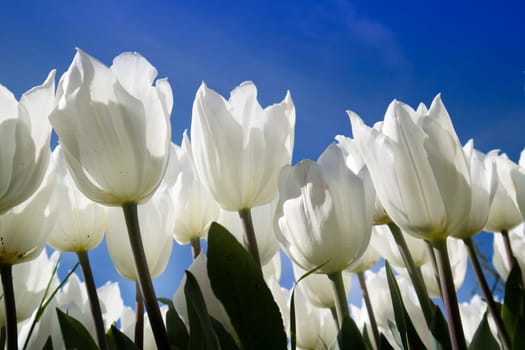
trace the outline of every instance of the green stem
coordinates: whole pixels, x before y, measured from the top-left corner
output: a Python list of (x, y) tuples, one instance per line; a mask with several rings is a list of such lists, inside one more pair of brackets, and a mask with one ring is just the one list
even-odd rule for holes
[(192, 238), (190, 241), (190, 242), (192, 249), (192, 257), (194, 261), (198, 256), (200, 254), (201, 250), (200, 238), (196, 237), (198, 238)]
[(5, 326), (0, 328), (0, 349), (5, 349), (6, 339), (6, 330)]
[(514, 258), (513, 255), (511, 244), (508, 230), (502, 230), (501, 233), (503, 237), (504, 246), (505, 246), (506, 255), (508, 266), (510, 272), (512, 270)]
[(481, 266), (477, 258), (476, 251), (473, 242), (471, 238), (466, 238), (464, 242), (467, 248), (470, 260), (478, 283), (487, 303), (489, 311), (493, 318), (495, 322), (501, 337), (501, 339), (505, 349), (511, 349), (511, 345), (510, 338), (504, 324), (497, 307), (495, 303), (491, 292), (482, 270)]
[(338, 271), (327, 275), (331, 281), (335, 302), (337, 314), (339, 325), (343, 325), (343, 319), (346, 317), (350, 317), (350, 313), (349, 311), (347, 297), (343, 281), (342, 275), (342, 271)]
[(367, 287), (363, 272), (358, 272), (358, 278), (367, 310), (369, 317), (370, 325), (372, 329), (373, 336), (376, 347), (378, 350), (380, 347), (380, 338), (378, 328), (370, 298)]
[(245, 209), (239, 210), (239, 214), (244, 228), (244, 238), (246, 247), (248, 251), (257, 264), (261, 266), (260, 258), (257, 243), (256, 237), (251, 214), (251, 209)]
[(428, 327), (430, 327), (433, 319), (433, 309), (424, 281), (420, 272), (417, 268), (414, 262), (402, 233), (398, 226), (393, 223), (389, 223), (388, 225), (401, 254), (403, 260), (407, 269), (417, 296)]
[(12, 271), (12, 264), (0, 264), (0, 272), (4, 295), (5, 311), (5, 322), (7, 342), (7, 350), (17, 350), (18, 346), (17, 341), (18, 341), (16, 308), (14, 291)]
[(431, 242), (436, 252), (436, 259), (440, 277), (443, 300), (447, 316), (448, 322), (447, 322), (453, 350), (466, 350), (467, 348), (462, 325), (454, 284), (452, 272), (449, 260), (446, 239), (436, 240)]
[(138, 219), (137, 203), (126, 203), (122, 205), (128, 232), (129, 238), (133, 253), (138, 280), (145, 301), (145, 305), (148, 313), (150, 323), (155, 340), (158, 349), (170, 349), (167, 333), (164, 324), (147, 264), (140, 231)]
[(94, 321), (98, 344), (101, 350), (106, 350), (108, 348), (102, 314), (99, 301), (95, 283), (89, 259), (87, 251), (80, 251), (76, 252), (82, 271), (84, 278), (87, 291), (90, 303), (91, 313)]
[(144, 299), (139, 285), (136, 281), (136, 312), (135, 325), (134, 342), (138, 349), (142, 350), (144, 341), (143, 342), (144, 334)]

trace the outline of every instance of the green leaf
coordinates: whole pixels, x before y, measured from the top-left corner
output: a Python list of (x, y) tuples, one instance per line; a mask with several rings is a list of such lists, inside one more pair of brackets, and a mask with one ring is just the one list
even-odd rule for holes
[(133, 341), (129, 338), (117, 328), (113, 324), (110, 329), (106, 335), (108, 341), (108, 345), (110, 350), (138, 350), (138, 348)]
[(239, 348), (237, 344), (232, 336), (224, 327), (219, 321), (214, 318), (210, 316), (211, 320), (212, 320), (213, 326), (218, 338), (221, 345), (221, 348), (227, 350), (239, 350)]
[(208, 257), (207, 268), (212, 289), (225, 308), (236, 331), (243, 348), (252, 350), (263, 349), (271, 349), (275, 350), (286, 349), (287, 341), (282, 319), (279, 309), (270, 291), (265, 282), (260, 268), (248, 253), (224, 227), (216, 223), (212, 223), (208, 235)]
[(452, 348), (448, 326), (447, 322), (440, 308), (434, 305), (434, 314), (432, 322), (430, 328), (430, 345), (432, 350), (451, 350)]
[(219, 341), (213, 327), (213, 324), (207, 310), (203, 296), (197, 281), (191, 272), (186, 271), (186, 282), (184, 287), (189, 323), (190, 332), (188, 344), (188, 350), (212, 350), (221, 349)]
[(334, 343), (330, 346), (329, 350), (343, 350), (347, 349), (358, 350), (366, 350), (366, 346), (364, 342), (360, 332), (354, 321), (349, 317), (344, 317), (341, 328)]
[(514, 345), (515, 337), (522, 337), (524, 336), (522, 331), (517, 331), (519, 325), (524, 323), (525, 313), (525, 290), (523, 284), (521, 271), (519, 265), (515, 259), (514, 260), (513, 267), (508, 277), (505, 287), (505, 293), (504, 302), (502, 306), (502, 318), (506, 328)]
[(499, 350), (500, 346), (493, 336), (489, 326), (488, 319), (488, 315), (486, 311), (473, 336), (472, 340), (470, 344), (469, 349), (474, 350), (480, 349), (489, 350)]
[(380, 341), (379, 350), (394, 350), (394, 349), (387, 339), (383, 333), (381, 333), (380, 336)]
[(61, 328), (62, 336), (66, 349), (89, 350), (96, 350), (99, 348), (85, 327), (79, 321), (63, 312), (58, 308), (56, 308), (58, 320)]
[(169, 341), (171, 346), (176, 346), (174, 348), (187, 349), (189, 340), (188, 330), (187, 332), (186, 326), (178, 314), (174, 307), (172, 300), (165, 298), (157, 298), (160, 302), (168, 306), (168, 311), (166, 315), (166, 325)]
[(43, 347), (42, 350), (54, 350), (53, 344), (51, 336), (49, 336), (46, 341), (46, 342)]
[(423, 349), (426, 347), (418, 335), (405, 307), (403, 302), (401, 293), (395, 277), (392, 271), (389, 262), (385, 261), (386, 274), (391, 296), (396, 324), (402, 344), (403, 349), (407, 350), (410, 349)]

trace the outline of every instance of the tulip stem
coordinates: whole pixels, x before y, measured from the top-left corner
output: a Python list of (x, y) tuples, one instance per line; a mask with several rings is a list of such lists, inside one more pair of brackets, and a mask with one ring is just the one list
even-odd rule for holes
[(198, 237), (190, 239), (190, 243), (192, 248), (192, 257), (194, 261), (199, 255), (201, 251), (201, 249), (200, 238)]
[(99, 347), (102, 350), (108, 349), (101, 309), (94, 279), (87, 251), (79, 251), (76, 252), (81, 268), (90, 303), (91, 313), (94, 321)]
[(7, 350), (18, 350), (18, 341), (16, 308), (12, 272), (12, 264), (0, 264), (0, 272), (4, 295), (5, 315), (5, 322), (7, 342)]
[(126, 203), (122, 205), (128, 232), (129, 238), (132, 249), (140, 287), (148, 314), (150, 323), (155, 340), (158, 349), (170, 349), (169, 341), (153, 286), (146, 259), (141, 236), (138, 218), (137, 203)]
[(408, 271), (417, 296), (428, 327), (431, 326), (433, 318), (433, 307), (431, 302), (422, 276), (420, 270), (416, 266), (403, 236), (403, 234), (397, 225), (393, 223), (389, 223), (388, 225), (401, 254), (403, 260)]
[(261, 267), (260, 259), (256, 237), (251, 214), (251, 209), (249, 208), (240, 210), (239, 209), (239, 213), (244, 229), (244, 239), (246, 247), (248, 251), (257, 264)]
[(0, 349), (5, 349), (6, 339), (6, 330), (5, 326), (4, 326), (0, 328)]
[(505, 349), (511, 349), (510, 343), (510, 338), (504, 324), (494, 300), (491, 292), (487, 282), (482, 271), (482, 269), (477, 257), (475, 248), (473, 242), (471, 238), (466, 238), (464, 242), (467, 248), (470, 260), (479, 286), (484, 296), (490, 313), (495, 322), (499, 332), (503, 344)]
[(358, 278), (367, 310), (375, 344), (377, 349), (381, 348), (380, 347), (380, 338), (378, 328), (370, 298), (367, 287), (365, 278), (363, 272), (357, 272)]
[(347, 297), (343, 281), (342, 275), (342, 271), (338, 271), (333, 273), (327, 274), (328, 278), (331, 280), (332, 288), (334, 296), (336, 308), (339, 325), (342, 326), (344, 317), (350, 317), (350, 313), (349, 311)]
[(462, 325), (457, 298), (455, 291), (453, 277), (448, 254), (446, 239), (442, 239), (440, 240), (435, 240), (431, 242), (436, 252), (436, 259), (438, 267), (444, 304), (447, 316), (448, 322), (447, 322), (453, 350), (466, 350), (467, 348)]
[(510, 272), (512, 270), (514, 258), (513, 255), (511, 244), (508, 230), (502, 230), (501, 233), (502, 235), (505, 248), (507, 261)]
[(138, 282), (135, 282), (136, 290), (136, 303), (135, 326), (134, 341), (137, 348), (141, 350), (143, 349), (144, 325), (144, 299)]

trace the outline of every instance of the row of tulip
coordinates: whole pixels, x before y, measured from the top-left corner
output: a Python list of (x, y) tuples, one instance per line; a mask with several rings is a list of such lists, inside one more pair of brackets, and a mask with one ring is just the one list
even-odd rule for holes
[[(194, 349), (197, 340), (202, 348), (286, 348), (288, 337), (291, 348), (346, 348), (347, 340), (373, 348), (435, 346), (463, 349), (484, 339), (509, 349), (522, 341), (517, 330), (524, 321), (525, 295), (519, 270), (522, 258), (515, 246), (524, 242), (521, 225), (525, 211), (525, 169), (497, 152), (480, 153), (470, 141), (462, 147), (439, 95), (428, 108), (421, 103), (416, 110), (396, 100), (389, 105), (383, 121), (369, 128), (355, 112), (348, 111), (354, 139), (338, 135), (316, 161), (306, 160), (290, 166), (294, 144), (295, 108), (289, 92), (281, 102), (265, 108), (259, 106), (255, 84), (246, 81), (233, 90), (228, 101), (202, 83), (194, 100), (190, 139), (185, 132), (180, 147), (172, 143), (170, 120), (173, 98), (167, 79), (156, 80), (156, 69), (138, 53), (124, 53), (115, 58), (110, 68), (79, 49), (55, 91), (53, 70), (42, 85), (27, 91), (18, 102), (6, 88), (0, 86), (2, 149), (0, 156), (0, 266), (5, 304), (3, 316), (9, 350), (23, 347), (71, 347), (76, 340), (103, 349), (145, 347)], [(101, 243), (104, 233), (112, 262), (123, 277), (137, 282), (136, 321), (130, 322), (130, 310), (124, 308), (114, 284), (96, 292), (87, 252)], [(161, 299), (167, 305), (161, 312), (151, 278), (164, 272), (174, 241), (191, 245), (195, 260), (172, 300)], [(471, 238), (482, 230), (498, 232), (495, 265), (504, 278), (510, 276), (502, 316), (485, 279)], [(42, 251), (46, 243), (60, 251), (76, 252), (85, 280), (85, 291), (75, 276), (62, 286)], [(469, 311), (460, 311), (455, 292), (464, 279), (467, 256), (471, 260), (490, 314), (491, 333), (481, 310), (472, 311), (483, 302), (476, 296)], [(289, 292), (280, 287), (279, 248), (293, 261), (298, 289)], [(347, 300), (349, 272), (357, 274), (363, 293), (364, 307), (350, 309)], [(34, 269), (46, 269), (32, 286), (23, 283)], [(448, 323), (429, 297), (442, 297)], [(60, 145), (51, 152), (49, 144), (52, 127), (58, 135)], [(144, 337), (143, 304), (148, 312), (149, 339)], [(376, 273), (366, 272), (383, 257), (388, 263)], [(508, 232), (515, 236), (514, 249), (520, 264), (515, 263)], [(209, 237), (207, 254), (201, 253), (200, 240)], [(96, 345), (89, 335), (75, 317), (97, 337)], [(107, 329), (119, 319), (123, 333), (114, 327)], [(86, 318), (87, 302), (93, 318)]]

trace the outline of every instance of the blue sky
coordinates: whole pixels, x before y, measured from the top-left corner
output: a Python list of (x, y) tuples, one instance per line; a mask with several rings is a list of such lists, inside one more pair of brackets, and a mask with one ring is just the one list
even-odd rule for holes
[[(525, 128), (525, 57), (523, 7), (518, 1), (487, 2), (415, 1), (257, 1), (199, 2), (179, 1), (39, 1), (29, 0), (0, 5), (0, 82), (19, 96), (29, 88), (42, 82), (49, 70), (56, 68), (59, 76), (68, 68), (77, 46), (109, 65), (114, 57), (124, 51), (139, 51), (158, 69), (160, 77), (169, 77), (174, 94), (173, 141), (180, 143), (183, 130), (190, 128), (191, 108), (196, 90), (202, 81), (225, 96), (243, 80), (253, 80), (258, 88), (260, 101), (263, 106), (280, 101), (289, 89), (296, 106), (297, 114), (294, 162), (307, 158), (316, 159), (338, 133), (352, 136), (345, 110), (353, 109), (369, 124), (382, 119), (388, 103), (395, 98), (415, 106), (421, 101), (427, 104), (440, 92), (462, 142), (474, 137), (476, 147), (483, 151), (499, 148), (516, 161), (525, 143), (523, 135)], [(175, 245), (168, 271), (156, 283), (159, 295), (171, 297), (190, 258), (189, 248)], [(107, 254), (103, 246), (91, 254), (99, 285), (108, 279), (121, 280), (113, 269), (107, 268)], [(121, 282), (126, 304), (133, 305), (134, 288), (129, 282)], [(491, 236), (485, 235), (480, 238), (488, 253), (491, 249)], [(72, 264), (73, 257), (64, 256), (63, 265)], [(471, 277), (463, 295), (470, 293), (473, 279)]]

